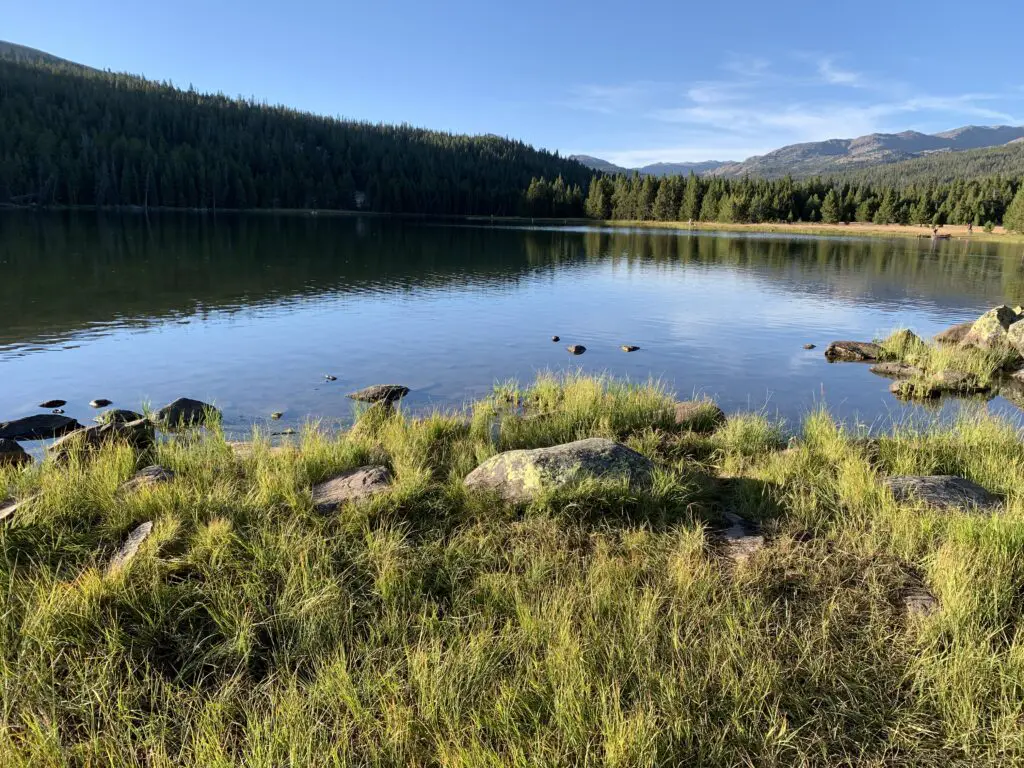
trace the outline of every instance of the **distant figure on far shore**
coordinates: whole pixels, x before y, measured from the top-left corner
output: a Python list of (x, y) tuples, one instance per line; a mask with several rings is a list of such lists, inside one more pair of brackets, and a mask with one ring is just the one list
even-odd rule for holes
[(973, 221), (970, 221), (967, 226), (967, 232), (969, 235), (973, 233)]

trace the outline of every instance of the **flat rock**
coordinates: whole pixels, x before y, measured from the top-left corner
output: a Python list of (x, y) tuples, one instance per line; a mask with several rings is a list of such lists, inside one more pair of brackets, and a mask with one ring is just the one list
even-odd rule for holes
[(367, 387), (363, 389), (348, 394), (347, 397), (359, 401), (373, 403), (382, 402), (393, 403), (405, 397), (410, 392), (409, 388), (401, 385), (387, 384), (380, 384)]
[(319, 512), (331, 512), (347, 502), (360, 500), (386, 491), (391, 487), (392, 475), (386, 466), (364, 466), (340, 474), (314, 486), (312, 490), (313, 504)]
[(82, 425), (73, 418), (54, 414), (40, 414), (5, 422), (0, 422), (0, 438), (19, 440), (34, 440), (54, 438), (81, 429)]
[(464, 483), (467, 489), (496, 491), (505, 499), (514, 503), (529, 501), (545, 491), (561, 488), (587, 478), (626, 477), (631, 480), (646, 481), (654, 467), (650, 460), (627, 447), (605, 438), (590, 438), (547, 448), (510, 451), (496, 455), (481, 464), (466, 477)]
[(580, 355), (586, 352), (586, 347), (582, 345), (578, 344), (567, 345), (567, 350), (574, 355)]
[(824, 356), (830, 361), (857, 362), (872, 362), (878, 360), (882, 354), (882, 350), (880, 346), (872, 342), (846, 341), (833, 341), (825, 351)]
[(209, 419), (219, 419), (221, 415), (219, 410), (204, 402), (188, 398), (179, 398), (153, 413), (153, 420), (165, 427), (170, 429), (190, 426), (198, 426), (206, 424)]
[(115, 574), (121, 570), (134, 558), (142, 544), (151, 534), (153, 526), (152, 522), (148, 521), (141, 524), (131, 532), (125, 542), (109, 563), (107, 570), (107, 575)]
[(871, 372), (882, 376), (898, 378), (908, 378), (922, 374), (922, 370), (915, 366), (899, 362), (883, 362), (871, 366), (870, 370)]
[(53, 443), (47, 450), (57, 461), (66, 460), (74, 451), (88, 451), (95, 450), (106, 444), (117, 441), (126, 443), (140, 450), (144, 450), (152, 446), (155, 440), (152, 424), (145, 419), (140, 419), (134, 422), (122, 423), (115, 422), (83, 428), (68, 434)]
[(104, 398), (98, 398), (93, 400), (89, 403), (90, 407), (95, 408), (104, 408), (112, 404), (111, 400)]
[(962, 343), (984, 349), (994, 349), (1008, 344), (1007, 330), (1020, 318), (1011, 307), (1002, 305), (986, 312), (974, 322), (967, 334), (963, 338)]
[(67, 400), (59, 399), (51, 399), (43, 402), (39, 404), (39, 407), (49, 409), (60, 408), (66, 405)]
[(950, 327), (940, 332), (933, 337), (934, 341), (940, 344), (946, 344), (951, 345), (960, 344), (970, 331), (974, 321), (968, 321)]
[(1001, 498), (981, 486), (965, 478), (945, 475), (946, 476), (892, 476), (882, 481), (892, 492), (895, 499), (900, 502), (919, 500), (943, 510), (989, 510), (1001, 504)]
[(724, 413), (717, 404), (710, 400), (678, 401), (674, 406), (674, 419), (677, 426), (685, 430), (701, 433), (709, 433), (714, 431), (725, 422), (726, 418)]
[(144, 418), (143, 414), (140, 414), (130, 410), (122, 409), (111, 409), (100, 413), (94, 419), (94, 421), (101, 424), (114, 423), (127, 423), (137, 421)]
[(731, 512), (726, 512), (722, 515), (731, 526), (721, 533), (725, 555), (735, 563), (739, 564), (744, 562), (757, 552), (764, 548), (766, 542), (758, 526)]
[(0, 438), (0, 467), (5, 466), (14, 466), (31, 463), (32, 459), (30, 455), (26, 453), (20, 444), (13, 440), (5, 438)]
[(154, 465), (143, 468), (136, 473), (119, 487), (122, 492), (131, 492), (146, 488), (168, 483), (174, 480), (175, 474), (173, 471), (159, 465)]

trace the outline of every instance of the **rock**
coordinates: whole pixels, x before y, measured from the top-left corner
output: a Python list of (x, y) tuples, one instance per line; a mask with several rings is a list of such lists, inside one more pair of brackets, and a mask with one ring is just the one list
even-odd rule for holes
[(561, 488), (583, 479), (598, 477), (627, 477), (631, 480), (646, 481), (653, 468), (653, 462), (640, 454), (611, 440), (603, 438), (590, 438), (552, 447), (527, 450), (514, 450), (499, 454), (482, 463), (466, 477), (464, 483), (467, 489), (496, 491), (505, 499), (514, 503), (529, 501), (544, 491)]
[(30, 455), (26, 453), (20, 444), (13, 440), (4, 438), (0, 438), (0, 467), (7, 466), (16, 466), (24, 464), (31, 463), (32, 459)]
[(884, 362), (873, 365), (870, 369), (871, 372), (882, 376), (901, 378), (907, 378), (920, 375), (924, 372), (919, 368), (915, 366), (898, 362)]
[(333, 375), (328, 374), (324, 374), (324, 377), (326, 381), (336, 381), (337, 377)]
[(274, 412), (270, 414), (270, 418), (273, 420), (279, 420), (282, 418), (283, 414), (282, 412)]
[(556, 335), (555, 335), (551, 337), (551, 341), (556, 343), (560, 341), (560, 337)]
[(879, 359), (883, 351), (880, 346), (871, 342), (845, 341), (833, 341), (823, 354), (830, 361), (863, 362), (872, 362)]
[(1024, 320), (1018, 320), (1010, 325), (1007, 331), (1007, 341), (1019, 354), (1024, 355)]
[(130, 533), (124, 544), (112, 559), (107, 568), (107, 576), (115, 574), (125, 567), (135, 556), (143, 542), (148, 538), (152, 531), (153, 523), (148, 521), (141, 524)]
[(19, 440), (33, 440), (54, 438), (81, 429), (82, 425), (72, 418), (53, 414), (31, 416), (11, 421), (0, 423), (0, 438), (5, 438)]
[(890, 385), (890, 392), (898, 398), (904, 400), (916, 400), (933, 399), (940, 396), (941, 390), (928, 381), (919, 379), (901, 379), (894, 382)]
[(634, 345), (622, 345), (621, 347), (622, 351), (627, 352), (631, 352), (638, 351), (640, 348)]
[(179, 398), (156, 412), (152, 417), (154, 421), (169, 429), (187, 426), (205, 425), (209, 419), (218, 419), (222, 416), (219, 410), (204, 402), (188, 398)]
[(137, 421), (144, 418), (143, 414), (136, 413), (136, 412), (124, 409), (112, 409), (107, 411), (103, 411), (94, 418), (94, 421), (101, 424), (114, 423), (127, 423)]
[(144, 468), (135, 473), (132, 477), (121, 485), (119, 490), (123, 492), (132, 492), (144, 488), (153, 487), (157, 485), (168, 483), (174, 480), (175, 476), (174, 472), (159, 465), (153, 465)]
[(812, 350), (816, 348), (816, 345), (812, 343), (808, 343), (803, 345), (803, 349), (806, 350)]
[(895, 499), (901, 503), (916, 499), (943, 510), (989, 510), (1001, 504), (1001, 499), (981, 486), (965, 478), (954, 476), (892, 476), (882, 481), (892, 492)]
[(360, 500), (386, 491), (390, 488), (392, 477), (390, 472), (385, 466), (364, 466), (340, 474), (313, 487), (312, 492), (313, 502), (318, 512), (331, 512), (347, 502)]
[(60, 408), (55, 408), (50, 412), (53, 414), (57, 415), (61, 415), (65, 413), (64, 409)]
[(933, 337), (934, 341), (940, 344), (947, 344), (951, 345), (960, 344), (970, 331), (973, 324), (972, 320), (952, 326), (945, 330), (940, 332)]
[(373, 403), (381, 402), (392, 403), (396, 402), (406, 396), (410, 392), (409, 388), (401, 385), (387, 384), (374, 385), (355, 392), (349, 393), (347, 397), (359, 401)]
[(726, 421), (725, 413), (712, 400), (678, 401), (674, 406), (674, 417), (676, 425), (682, 429), (700, 433), (708, 433), (713, 432)]
[(984, 349), (992, 349), (1008, 344), (1007, 333), (1010, 326), (1018, 320), (1018, 316), (1010, 307), (1003, 305), (988, 311), (975, 321), (961, 343)]
[(935, 385), (945, 392), (954, 392), (960, 394), (977, 394), (989, 391), (990, 387), (979, 382), (976, 375), (952, 370), (943, 370), (933, 378)]
[(576, 344), (572, 344), (567, 347), (567, 349), (571, 354), (576, 355), (580, 355), (586, 352), (586, 347), (582, 345)]
[(908, 615), (923, 617), (933, 614), (938, 608), (938, 599), (923, 587), (917, 586), (910, 586), (904, 590), (901, 596), (901, 600), (904, 610)]
[(91, 408), (104, 408), (112, 404), (111, 400), (104, 398), (100, 398), (92, 400), (89, 404)]
[(909, 329), (900, 329), (891, 334), (885, 341), (885, 346), (890, 353), (895, 352), (896, 356), (901, 357), (908, 353), (919, 349), (925, 346), (924, 341)]
[(28, 506), (31, 502), (37, 498), (38, 494), (34, 494), (19, 501), (12, 498), (8, 498), (0, 501), (0, 522), (6, 522), (11, 520), (14, 516), (16, 512), (23, 508)]
[[(249, 442), (240, 442), (228, 441), (226, 444), (236, 458), (244, 460), (252, 457), (256, 451), (253, 443)], [(276, 445), (267, 447), (267, 452), (272, 455), (283, 453), (292, 447), (288, 445)]]
[(915, 378), (898, 380), (891, 385), (890, 390), (893, 394), (902, 399), (934, 399), (945, 393), (964, 395), (981, 394), (989, 391), (990, 387), (979, 383), (976, 377), (972, 374), (949, 370), (946, 370), (927, 378)]
[(60, 399), (54, 399), (45, 401), (38, 406), (41, 408), (49, 409), (60, 408), (65, 405), (67, 401)]
[(124, 442), (140, 450), (150, 449), (155, 440), (152, 424), (144, 418), (133, 422), (123, 423), (116, 422), (83, 428), (68, 434), (53, 443), (47, 451), (57, 461), (67, 460), (74, 451), (93, 451), (108, 443), (117, 441)]
[(765, 546), (765, 540), (756, 525), (731, 512), (724, 512), (723, 516), (731, 526), (722, 533), (726, 557), (740, 565)]

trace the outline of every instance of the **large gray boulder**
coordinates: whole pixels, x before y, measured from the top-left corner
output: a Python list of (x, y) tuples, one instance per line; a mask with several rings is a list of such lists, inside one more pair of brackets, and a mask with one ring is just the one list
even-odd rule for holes
[(833, 341), (825, 351), (824, 356), (830, 361), (855, 362), (874, 362), (882, 356), (884, 350), (878, 345), (871, 342), (847, 341)]
[(371, 386), (348, 394), (347, 397), (359, 401), (373, 403), (383, 402), (388, 403), (394, 403), (406, 396), (410, 392), (409, 388), (401, 385), (387, 384), (380, 384)]
[(153, 413), (152, 419), (163, 427), (170, 429), (183, 427), (204, 425), (211, 419), (219, 419), (221, 414), (216, 408), (204, 402), (188, 398), (179, 398)]
[(984, 314), (975, 321), (963, 340), (964, 344), (984, 349), (994, 349), (1009, 345), (1008, 330), (1019, 318), (1016, 312), (1010, 307), (1004, 305), (994, 308)]
[(314, 486), (312, 490), (312, 497), (315, 508), (320, 512), (332, 512), (345, 503), (358, 501), (386, 491), (391, 487), (392, 475), (386, 466), (363, 466), (340, 474)]
[(72, 418), (54, 414), (40, 414), (5, 422), (0, 422), (0, 437), (15, 440), (34, 440), (54, 438), (81, 429), (82, 425)]
[(4, 438), (0, 438), (0, 467), (7, 466), (16, 466), (29, 463), (33, 460), (16, 441)]
[(628, 478), (632, 481), (646, 481), (653, 469), (653, 462), (640, 454), (611, 440), (603, 438), (590, 438), (552, 447), (527, 450), (515, 450), (499, 454), (485, 461), (466, 477), (464, 483), (468, 490), (496, 491), (505, 499), (514, 503), (527, 502), (543, 492), (564, 487), (587, 478)]
[(919, 500), (943, 510), (987, 510), (999, 506), (1001, 498), (974, 482), (962, 477), (948, 476), (894, 476), (886, 478), (883, 482), (892, 492), (895, 499), (901, 502)]
[(1024, 319), (1020, 319), (1012, 323), (1007, 330), (1007, 342), (1020, 354), (1024, 357)]

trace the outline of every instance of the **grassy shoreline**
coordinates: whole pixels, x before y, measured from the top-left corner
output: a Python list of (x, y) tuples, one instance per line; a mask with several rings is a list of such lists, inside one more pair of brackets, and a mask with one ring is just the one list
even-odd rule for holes
[[(0, 529), (0, 707), (0, 761), (5, 765), (688, 765), (1011, 765), (1024, 760), (1024, 601), (1024, 445), (1017, 429), (979, 412), (952, 424), (874, 438), (843, 430), (824, 410), (810, 414), (789, 447), (779, 426), (758, 415), (735, 415), (712, 430), (711, 405), (699, 405), (697, 421), (677, 424), (674, 400), (659, 387), (575, 376), (541, 379), (523, 391), (508, 386), (464, 415), (411, 418), (371, 408), (346, 434), (328, 435), (308, 427), (294, 444), (274, 449), (261, 438), (242, 451), (218, 434), (177, 436), (143, 455), (118, 444), (65, 463), (0, 470), (0, 496), (38, 497)], [(546, 446), (594, 435), (619, 440), (656, 462), (649, 486), (588, 480), (516, 507), (464, 488), (461, 481), (481, 461), (504, 450)], [(893, 497), (881, 480), (898, 474), (956, 474), (1006, 497), (996, 513), (944, 511)], [(391, 491), (327, 514), (313, 508), (310, 487), (335, 473), (373, 462), (387, 466), (395, 477)], [(730, 514), (760, 525), (765, 545), (742, 558), (730, 557), (720, 532)], [(144, 520), (154, 529), (127, 568), (108, 574), (107, 565), (129, 533)], [(173, 470), (174, 481), (128, 493), (120, 486), (140, 467), (153, 462)], [(907, 613), (904, 597), (917, 589), (939, 601), (931, 614)]]

